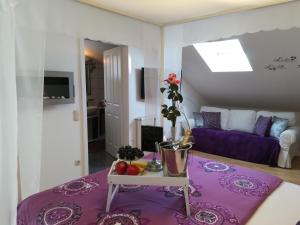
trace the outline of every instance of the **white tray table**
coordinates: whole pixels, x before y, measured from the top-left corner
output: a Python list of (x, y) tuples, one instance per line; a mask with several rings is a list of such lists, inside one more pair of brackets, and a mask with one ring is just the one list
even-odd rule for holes
[(190, 216), (190, 210), (188, 190), (189, 190), (189, 179), (188, 172), (186, 177), (169, 177), (163, 175), (163, 171), (159, 172), (152, 172), (146, 171), (146, 173), (142, 175), (133, 176), (129, 175), (119, 175), (114, 172), (115, 164), (119, 161), (114, 161), (111, 167), (107, 178), (109, 187), (108, 190), (108, 195), (107, 199), (106, 212), (109, 212), (112, 200), (117, 193), (120, 185), (142, 185), (165, 186), (175, 186), (183, 188), (185, 205), (186, 207), (186, 212), (187, 216)]

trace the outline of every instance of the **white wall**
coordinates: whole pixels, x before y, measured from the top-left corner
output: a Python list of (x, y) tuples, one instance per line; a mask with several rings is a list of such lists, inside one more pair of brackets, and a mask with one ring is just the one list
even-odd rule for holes
[[(300, 71), (299, 61), (300, 57), (300, 48), (298, 44), (300, 37), (300, 28), (286, 30), (264, 31), (253, 34), (248, 34), (232, 37), (239, 39), (253, 69), (251, 72), (240, 72), (212, 73), (206, 64), (193, 46), (183, 47), (183, 68), (184, 76), (206, 101), (208, 105), (251, 108), (286, 111), (300, 111), (300, 91), (299, 87), (300, 79), (299, 75)], [(276, 67), (283, 65), (284, 69), (269, 70), (265, 67), (271, 65)], [(285, 59), (289, 59), (292, 55), (298, 58), (296, 60), (284, 62)], [(278, 57), (282, 57), (283, 62), (275, 62)]]
[[(187, 118), (193, 118), (193, 112), (199, 112), (201, 107), (201, 106), (205, 105), (205, 101), (204, 100), (196, 89), (189, 83), (187, 79), (183, 78), (182, 81), (182, 87), (181, 92), (184, 100), (182, 104), (183, 104), (184, 112), (186, 114)], [(182, 117), (181, 121), (183, 119)], [(185, 75), (184, 73), (183, 76)]]
[(267, 31), (279, 29), (284, 30), (296, 27), (300, 27), (300, 16), (299, 12), (300, 8), (300, 1), (290, 1), (290, 2), (262, 8), (235, 13), (231, 13), (220, 16), (211, 17), (206, 19), (198, 20), (181, 24), (172, 25), (164, 27), (165, 41), (164, 39), (165, 48), (169, 48), (184, 47), (196, 43), (207, 41), (217, 40), (221, 38), (229, 38), (235, 35), (241, 35), (247, 33), (255, 33), (261, 31)]
[(47, 36), (45, 66), (45, 70), (66, 71), (70, 71), (74, 73), (75, 99), (75, 104), (70, 104), (54, 105), (44, 106), (43, 125), (43, 139), (41, 177), (41, 190), (57, 185), (66, 181), (80, 176), (80, 166), (74, 166), (74, 160), (80, 160), (80, 148), (81, 144), (80, 129), (80, 122), (73, 121), (73, 110), (79, 111), (80, 106), (79, 97), (79, 78), (80, 74), (79, 59), (79, 39), (65, 35), (48, 33)]
[(135, 146), (136, 142), (136, 129), (135, 118), (144, 117), (145, 115), (145, 104), (144, 100), (141, 100), (139, 95), (140, 90), (139, 89), (140, 85), (138, 76), (140, 75), (140, 71), (143, 66), (144, 68), (144, 58), (143, 53), (140, 49), (133, 47), (129, 47), (128, 50), (128, 60), (129, 72), (128, 76), (129, 80), (129, 130), (129, 144), (133, 146)]
[[(87, 173), (87, 159), (83, 153), (87, 137), (83, 132), (86, 127), (83, 121), (86, 117), (86, 109), (81, 107), (86, 104), (86, 99), (80, 97), (81, 85), (81, 55), (84, 49), (80, 49), (80, 40), (87, 38), (94, 40), (99, 40), (115, 44), (129, 46), (133, 62), (133, 67), (139, 68), (143, 65), (151, 67), (159, 68), (160, 58), (160, 28), (156, 26), (98, 9), (70, 0), (52, 0), (48, 2), (48, 28), (46, 56), (46, 70), (74, 71), (75, 93), (75, 103), (68, 105), (58, 105), (44, 108), (43, 136), (41, 189), (43, 190), (81, 176)], [(142, 104), (136, 101), (134, 92), (130, 92), (130, 108), (137, 108), (141, 110), (137, 111), (131, 111), (130, 122), (134, 116), (139, 116), (143, 108)], [(73, 112), (75, 109), (79, 114), (82, 121), (73, 121)], [(134, 86), (134, 74), (130, 73), (130, 87)], [(81, 159), (81, 166), (74, 166), (74, 160)], [(132, 142), (133, 134), (128, 142)]]

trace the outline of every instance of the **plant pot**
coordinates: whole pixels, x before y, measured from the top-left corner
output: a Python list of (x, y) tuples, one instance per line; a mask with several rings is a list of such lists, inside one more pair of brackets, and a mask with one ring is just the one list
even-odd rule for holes
[(173, 141), (177, 140), (176, 139), (176, 126), (172, 127), (174, 126), (170, 127), (170, 131), (171, 137), (169, 138)]

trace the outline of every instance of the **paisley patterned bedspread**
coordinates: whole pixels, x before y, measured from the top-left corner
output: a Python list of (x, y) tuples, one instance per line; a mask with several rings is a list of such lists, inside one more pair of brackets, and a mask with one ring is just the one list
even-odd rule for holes
[(105, 209), (108, 187), (106, 178), (108, 169), (80, 179), (74, 180), (43, 192), (34, 195), (21, 202), (18, 207), (18, 225), (143, 225), (226, 225), (241, 225), (246, 223), (260, 205), (279, 185), (282, 181), (278, 178), (267, 174), (237, 166), (226, 164), (197, 157), (191, 156), (189, 160), (191, 217), (186, 218), (182, 189), (177, 187), (131, 186), (121, 186), (119, 192), (113, 200), (110, 213), (105, 213)]

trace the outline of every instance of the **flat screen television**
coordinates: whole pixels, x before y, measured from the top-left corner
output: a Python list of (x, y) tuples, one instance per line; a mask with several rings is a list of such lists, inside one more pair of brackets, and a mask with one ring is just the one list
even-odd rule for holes
[(74, 103), (74, 91), (73, 76), (73, 72), (55, 71), (44, 71), (44, 92), (43, 96), (44, 102), (45, 105), (60, 104), (70, 104)]
[(143, 66), (141, 69), (140, 85), (140, 97), (141, 99), (145, 99), (145, 69)]

